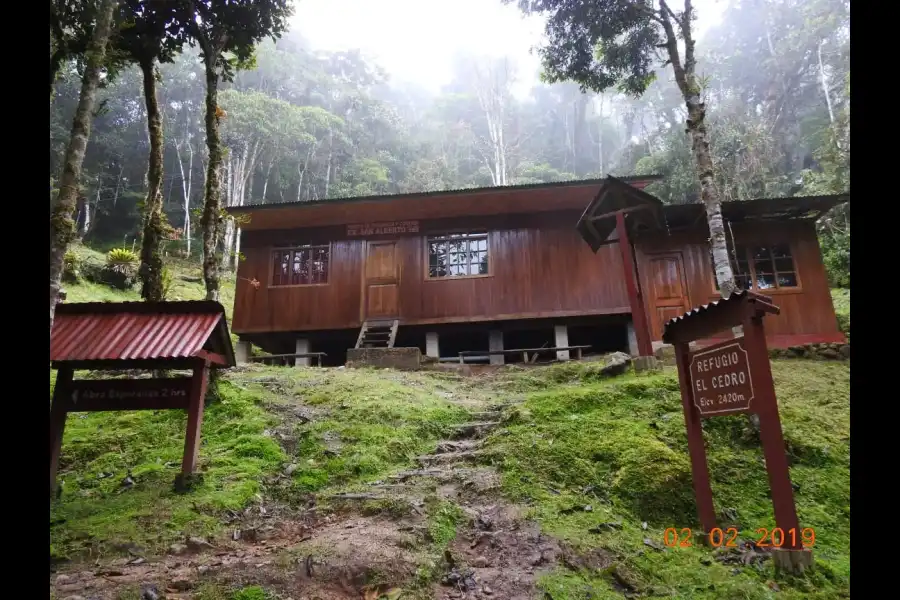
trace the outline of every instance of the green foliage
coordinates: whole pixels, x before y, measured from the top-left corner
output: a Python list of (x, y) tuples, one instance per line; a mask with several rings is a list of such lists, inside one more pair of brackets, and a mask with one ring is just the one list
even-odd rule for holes
[(821, 232), (819, 237), (823, 261), (832, 287), (845, 288), (850, 288), (850, 227), (848, 222), (845, 229), (830, 228)]
[(835, 288), (831, 290), (832, 299), (840, 331), (846, 335), (849, 342), (850, 334), (850, 290), (845, 288)]
[(172, 292), (174, 280), (171, 268), (164, 266), (161, 274), (162, 282), (162, 297), (164, 300), (168, 300)]
[(231, 600), (271, 600), (272, 596), (262, 588), (258, 586), (252, 586), (250, 587), (246, 587), (233, 593), (231, 596)]
[(125, 248), (113, 248), (107, 254), (107, 264), (111, 270), (126, 272), (134, 269), (139, 259), (138, 255), (134, 252)]
[(197, 43), (224, 81), (232, 81), (236, 70), (253, 66), (255, 45), (267, 37), (275, 39), (281, 36), (287, 25), (287, 20), (294, 13), (291, 0), (264, 0), (237, 3), (226, 0), (199, 0), (179, 6), (178, 22), (184, 23), (187, 35)]
[[(833, 363), (774, 360), (773, 370), (794, 483), (800, 485), (795, 497), (802, 526), (815, 528), (817, 573), (807, 578), (776, 577), (770, 564), (761, 569), (700, 562), (710, 552), (699, 547), (652, 550), (644, 542), (645, 538), (661, 545), (665, 528), (697, 527), (678, 382), (674, 370), (652, 375), (629, 375), (606, 381), (596, 379), (594, 366), (585, 363), (554, 366), (527, 376), (513, 372), (503, 387), (532, 391), (505, 428), (491, 436), (488, 448), (502, 470), (505, 494), (528, 505), (546, 532), (587, 553), (599, 548), (613, 556), (618, 578), (625, 577), (638, 593), (686, 598), (772, 598), (767, 581), (777, 581), (783, 598), (839, 599), (849, 595), (849, 365)], [(757, 539), (756, 528), (775, 526), (764, 463), (753, 429), (745, 417), (723, 417), (703, 422), (716, 507), (733, 509), (741, 539)], [(621, 598), (610, 572), (557, 570), (540, 579), (543, 589), (556, 598), (603, 598)]]
[(65, 253), (64, 258), (62, 280), (67, 283), (72, 283), (77, 282), (80, 276), (79, 262), (79, 258), (77, 254), (71, 250), (69, 250)]

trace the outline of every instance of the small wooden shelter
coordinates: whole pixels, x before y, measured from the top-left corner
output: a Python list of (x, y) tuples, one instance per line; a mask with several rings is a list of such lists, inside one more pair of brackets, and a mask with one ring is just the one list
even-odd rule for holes
[[(182, 470), (183, 475), (193, 474), (197, 462), (205, 396), (210, 368), (228, 368), (236, 364), (223, 306), (213, 301), (179, 301), (172, 302), (76, 303), (58, 305), (51, 334), (50, 353), (51, 367), (58, 371), (50, 412), (50, 489), (54, 490), (66, 417), (69, 412), (182, 409), (187, 410), (188, 419)], [(75, 370), (106, 371), (141, 370), (191, 370), (193, 375), (161, 378), (96, 379), (74, 379)]]

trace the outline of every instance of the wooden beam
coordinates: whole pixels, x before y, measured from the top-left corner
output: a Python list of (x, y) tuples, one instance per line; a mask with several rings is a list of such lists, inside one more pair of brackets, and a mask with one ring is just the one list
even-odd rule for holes
[(692, 469), (692, 479), (699, 519), (704, 531), (700, 538), (706, 538), (716, 526), (716, 519), (711, 486), (702, 430), (701, 418), (698, 410), (691, 401), (692, 395), (689, 370), (690, 356), (689, 346), (687, 342), (676, 342), (675, 347), (675, 356), (679, 379), (683, 409), (688, 441), (688, 446)]
[(204, 360), (210, 363), (222, 366), (227, 366), (227, 359), (223, 355), (209, 351), (201, 350), (195, 353), (196, 357)]
[(597, 221), (609, 218), (617, 217), (618, 214), (628, 213), (643, 210), (657, 208), (648, 204), (636, 206), (626, 208), (611, 212), (605, 213), (598, 215), (593, 215), (587, 220), (592, 221)]
[(182, 466), (182, 475), (188, 475), (194, 473), (198, 460), (201, 430), (204, 411), (204, 405), (209, 375), (209, 364), (205, 362), (195, 365), (191, 382), (189, 398), (187, 427)]
[(618, 235), (618, 243), (622, 259), (623, 269), (629, 300), (638, 348), (639, 356), (649, 356), (653, 355), (650, 332), (647, 317), (642, 299), (638, 289), (633, 254), (625, 223), (624, 211), (619, 211), (616, 215), (616, 228)]
[(54, 389), (53, 399), (50, 409), (49, 446), (50, 453), (49, 462), (50, 491), (51, 497), (56, 488), (56, 479), (61, 451), (61, 447), (67, 414), (65, 402), (68, 393), (68, 389), (74, 374), (73, 369), (67, 367), (59, 368)]

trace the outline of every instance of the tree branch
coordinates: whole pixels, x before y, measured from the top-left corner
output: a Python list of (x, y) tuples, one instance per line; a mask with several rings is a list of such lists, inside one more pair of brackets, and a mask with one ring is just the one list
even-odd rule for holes
[(662, 25), (666, 34), (666, 45), (673, 68), (677, 85), (685, 97), (689, 94), (689, 87), (684, 66), (682, 64), (677, 44), (677, 36), (670, 20), (669, 14), (671, 11), (668, 7), (665, 0), (660, 0)]

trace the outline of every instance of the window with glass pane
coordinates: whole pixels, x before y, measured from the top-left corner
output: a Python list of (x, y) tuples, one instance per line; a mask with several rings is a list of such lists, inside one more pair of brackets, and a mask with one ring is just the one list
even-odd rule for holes
[[(754, 246), (750, 247), (741, 245), (736, 246), (730, 256), (732, 269), (737, 287), (746, 290), (754, 289), (761, 291), (775, 289), (796, 287), (799, 285), (793, 258), (788, 244), (775, 244), (764, 246)], [(715, 289), (719, 289), (717, 281)]]
[[(751, 289), (751, 276), (748, 264), (745, 246), (737, 246), (734, 248), (729, 248), (729, 260), (736, 284), (739, 289), (747, 290)], [(711, 253), (710, 259), (715, 280), (715, 266)], [(714, 282), (717, 290), (719, 289), (718, 281)]]
[(488, 249), (486, 233), (471, 233), (467, 234), (451, 234), (427, 237), (428, 261), (428, 278), (456, 277), (488, 274)]
[(327, 283), (330, 249), (329, 245), (315, 246), (308, 245), (287, 249), (274, 250), (272, 286), (306, 285)]
[(797, 287), (798, 283), (794, 261), (788, 244), (776, 244), (769, 246), (760, 246), (752, 248), (752, 256), (758, 289), (761, 290)]

